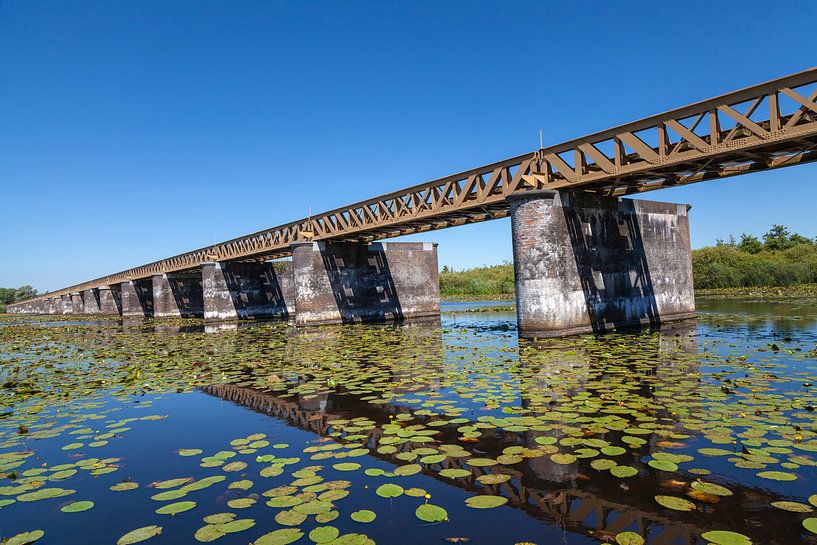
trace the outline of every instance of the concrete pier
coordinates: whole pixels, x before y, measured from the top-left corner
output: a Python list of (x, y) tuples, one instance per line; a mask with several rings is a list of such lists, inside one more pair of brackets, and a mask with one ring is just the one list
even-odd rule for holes
[(73, 308), (72, 301), (70, 295), (63, 295), (60, 297), (62, 305), (62, 314), (73, 314)]
[(291, 262), (273, 263), (207, 263), (202, 266), (203, 310), (205, 320), (221, 321), (243, 319), (276, 318), (287, 318), (295, 313), (295, 294)]
[(139, 279), (120, 283), (121, 305), (121, 310), (122, 316), (131, 316), (152, 317), (154, 308), (153, 299), (153, 287), (151, 279)]
[(201, 273), (170, 273), (152, 276), (153, 302), (153, 317), (203, 317), (204, 311), (202, 280)]
[(543, 337), (607, 331), (638, 326), (658, 326), (663, 322), (692, 317), (695, 311), (687, 205), (604, 197), (585, 192), (538, 191), (512, 198), (511, 210), (518, 322), (520, 337)]
[(98, 289), (99, 305), (99, 312), (103, 315), (122, 315), (120, 286), (104, 286)]
[(311, 242), (293, 245), (293, 275), (295, 287), (295, 324), (321, 324), (401, 320), (405, 318), (440, 315), (440, 303), (436, 243), (333, 243)]
[(84, 314), (84, 303), (82, 293), (78, 292), (79, 293), (72, 293), (70, 294), (72, 309), (72, 314)]
[(84, 314), (100, 314), (100, 308), (98, 296), (98, 290), (94, 289), (82, 290), (82, 296), (84, 308)]

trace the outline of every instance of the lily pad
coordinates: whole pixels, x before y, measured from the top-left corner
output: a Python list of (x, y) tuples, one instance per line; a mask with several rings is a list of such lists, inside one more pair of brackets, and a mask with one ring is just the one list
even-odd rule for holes
[(468, 507), (479, 509), (485, 509), (497, 507), (506, 504), (508, 500), (507, 498), (501, 496), (489, 495), (478, 495), (466, 499), (465, 502)]
[(394, 484), (390, 483), (386, 483), (378, 487), (375, 491), (377, 495), (386, 498), (392, 498), (397, 497), (403, 494), (404, 490), (401, 486)]
[(328, 543), (338, 537), (340, 533), (338, 529), (332, 526), (319, 526), (310, 531), (309, 535), (309, 539), (318, 544)]
[(716, 545), (752, 545), (752, 541), (746, 536), (739, 533), (728, 531), (717, 530), (703, 533), (702, 536), (703, 539)]
[(41, 530), (35, 530), (33, 531), (20, 533), (13, 536), (7, 540), (3, 542), (6, 545), (25, 545), (33, 543), (41, 538), (45, 535), (45, 532)]
[(416, 509), (415, 514), (417, 518), (426, 522), (439, 522), (448, 520), (448, 513), (444, 508), (431, 504), (423, 504)]
[(196, 502), (192, 501), (183, 501), (164, 505), (155, 511), (157, 514), (170, 515), (175, 515), (192, 509), (196, 506)]
[(786, 472), (774, 471), (766, 471), (757, 473), (757, 476), (765, 479), (781, 481), (793, 481), (797, 479), (797, 476), (794, 474)]
[(375, 520), (376, 516), (376, 513), (370, 510), (364, 510), (359, 510), (351, 513), (350, 518), (356, 522), (365, 523), (369, 523)]
[(119, 538), (116, 545), (129, 545), (141, 542), (161, 534), (163, 529), (162, 527), (154, 525), (143, 527), (131, 531)]
[(90, 501), (77, 501), (64, 506), (61, 509), (62, 512), (69, 513), (81, 512), (86, 511), (94, 507), (94, 502)]
[(656, 495), (654, 499), (658, 503), (664, 507), (679, 511), (691, 511), (695, 510), (696, 506), (694, 503), (686, 499), (672, 496)]
[(645, 541), (642, 536), (634, 532), (627, 531), (616, 534), (615, 538), (617, 545), (644, 545)]
[(254, 541), (251, 545), (288, 545), (297, 541), (305, 534), (297, 528), (284, 528), (265, 534)]

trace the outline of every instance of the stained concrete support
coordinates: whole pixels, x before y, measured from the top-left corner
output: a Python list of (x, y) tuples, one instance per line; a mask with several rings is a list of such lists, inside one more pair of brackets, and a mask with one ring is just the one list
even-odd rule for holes
[(153, 287), (151, 278), (123, 282), (120, 284), (121, 304), (121, 312), (123, 317), (135, 316), (144, 317), (152, 317), (154, 309), (153, 298)]
[(98, 289), (99, 307), (100, 314), (105, 315), (122, 315), (121, 295), (120, 286), (116, 285), (114, 286), (104, 286)]
[(292, 264), (288, 262), (272, 263), (207, 263), (202, 266), (203, 310), (205, 320), (221, 321), (243, 319), (278, 318), (287, 318), (295, 313), (295, 291), (292, 272)]
[(295, 287), (295, 324), (319, 324), (401, 320), (405, 318), (440, 315), (440, 305), (436, 243), (335, 243), (313, 242), (293, 245), (293, 275)]
[(94, 288), (82, 291), (82, 296), (84, 308), (84, 313), (93, 315), (100, 314), (100, 308), (98, 290)]
[(695, 311), (687, 205), (605, 197), (585, 192), (537, 191), (512, 198), (511, 209), (519, 334), (524, 337), (544, 337), (603, 331), (640, 326), (658, 326), (663, 322), (692, 317)]
[(45, 306), (45, 310), (46, 314), (52, 315), (61, 313), (61, 304), (58, 308), (57, 302), (54, 298), (50, 298), (44, 301)]
[(70, 295), (72, 307), (72, 314), (84, 314), (84, 303), (82, 293), (78, 292), (79, 293), (71, 293)]
[(62, 311), (63, 314), (73, 314), (73, 306), (72, 301), (70, 295), (61, 295)]
[(203, 317), (204, 311), (202, 280), (201, 273), (171, 273), (152, 276), (154, 313), (154, 317)]

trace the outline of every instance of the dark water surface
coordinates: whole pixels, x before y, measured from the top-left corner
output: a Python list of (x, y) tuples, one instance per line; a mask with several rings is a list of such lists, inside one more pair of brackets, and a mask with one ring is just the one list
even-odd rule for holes
[(817, 300), (750, 301), (699, 300), (700, 318), (649, 332), (519, 342), (513, 312), (471, 312), (473, 303), (446, 306), (442, 320), (391, 326), (333, 326), (300, 329), (281, 323), (204, 326), (197, 322), (58, 321), (46, 318), (0, 318), (0, 539), (35, 530), (45, 532), (37, 544), (114, 544), (133, 529), (156, 526), (149, 544), (217, 543), (270, 545), (287, 543), (382, 544), (438, 543), (571, 545), (610, 542), (663, 545), (710, 543), (721, 545), (817, 543), (817, 535), (807, 531), (817, 503)]

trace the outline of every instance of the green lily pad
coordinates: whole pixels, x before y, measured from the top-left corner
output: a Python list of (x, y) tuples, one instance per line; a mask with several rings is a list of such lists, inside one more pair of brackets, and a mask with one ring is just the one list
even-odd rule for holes
[(359, 510), (351, 513), (350, 518), (356, 522), (365, 523), (369, 523), (375, 520), (376, 516), (376, 513), (370, 510), (364, 510)]
[(139, 484), (134, 482), (122, 482), (114, 485), (109, 488), (110, 490), (115, 491), (128, 491), (133, 490), (139, 488)]
[(649, 460), (648, 465), (656, 469), (663, 471), (673, 472), (678, 470), (678, 467), (675, 463), (664, 460), (660, 460), (652, 459), (654, 460)]
[(654, 498), (656, 502), (666, 508), (681, 511), (691, 511), (695, 510), (696, 506), (694, 503), (686, 499), (672, 496), (656, 495)]
[(162, 527), (154, 525), (143, 527), (131, 531), (119, 538), (116, 545), (129, 545), (141, 542), (161, 534), (163, 529)]
[(175, 515), (179, 513), (187, 511), (194, 508), (196, 506), (196, 502), (192, 501), (183, 501), (164, 505), (155, 511), (157, 514), (170, 515)]
[(318, 544), (328, 543), (338, 537), (340, 533), (338, 529), (332, 526), (319, 526), (310, 531), (309, 535), (309, 539)]
[(614, 476), (620, 478), (626, 478), (634, 476), (638, 473), (638, 470), (635, 468), (627, 466), (617, 466), (610, 469), (610, 473)]
[(771, 505), (776, 508), (787, 511), (799, 513), (803, 513), (812, 512), (813, 510), (811, 506), (802, 503), (789, 501), (778, 501), (774, 502), (771, 502)]
[(508, 500), (507, 498), (501, 496), (489, 495), (478, 495), (466, 499), (465, 502), (468, 507), (479, 509), (485, 509), (497, 507), (506, 504)]
[(713, 483), (709, 483), (701, 481), (694, 481), (691, 485), (692, 488), (706, 494), (725, 497), (734, 495), (729, 489)]
[(354, 471), (360, 469), (361, 464), (352, 462), (346, 462), (344, 463), (338, 463), (333, 465), (333, 468), (339, 471)]
[(33, 543), (41, 538), (45, 535), (45, 532), (41, 530), (35, 530), (33, 531), (20, 533), (13, 536), (7, 540), (3, 542), (6, 545), (25, 545)]
[(281, 511), (275, 515), (275, 521), (284, 526), (297, 526), (306, 521), (307, 515), (293, 510), (287, 510), (285, 511)]
[(796, 475), (791, 473), (776, 471), (765, 471), (757, 473), (757, 476), (765, 479), (781, 481), (793, 481), (797, 479)]
[(61, 509), (62, 512), (69, 513), (81, 512), (86, 511), (94, 507), (94, 502), (90, 501), (77, 501), (64, 506)]
[(254, 519), (239, 519), (220, 524), (217, 527), (218, 530), (223, 533), (234, 533), (243, 531), (253, 527), (256, 523)]
[(204, 452), (200, 449), (180, 449), (178, 452), (179, 455), (185, 457), (196, 456)]
[(817, 534), (817, 518), (811, 517), (802, 521), (802, 524), (805, 529), (812, 533)]
[(286, 528), (273, 531), (262, 536), (255, 540), (251, 545), (288, 545), (297, 541), (305, 534), (297, 528)]
[(377, 495), (386, 498), (392, 498), (397, 497), (403, 494), (404, 490), (401, 486), (394, 484), (390, 483), (386, 483), (378, 487), (375, 492)]
[(616, 534), (615, 538), (617, 545), (644, 545), (645, 541), (642, 536), (634, 532), (627, 531)]
[(449, 478), (461, 478), (466, 477), (471, 475), (471, 472), (467, 470), (455, 468), (447, 468), (449, 469), (444, 469), (439, 472), (439, 475)]
[(561, 453), (552, 454), (550, 458), (555, 463), (564, 465), (571, 464), (577, 461), (577, 457), (571, 454)]
[(415, 514), (417, 518), (426, 522), (439, 522), (448, 520), (448, 513), (444, 508), (431, 504), (423, 504), (416, 509)]
[(752, 545), (752, 541), (745, 535), (734, 532), (717, 530), (703, 533), (702, 536), (703, 539), (716, 545)]
[(226, 534), (218, 530), (217, 526), (213, 524), (208, 524), (196, 530), (194, 537), (197, 541), (202, 542), (208, 543), (216, 540), (222, 537)]

